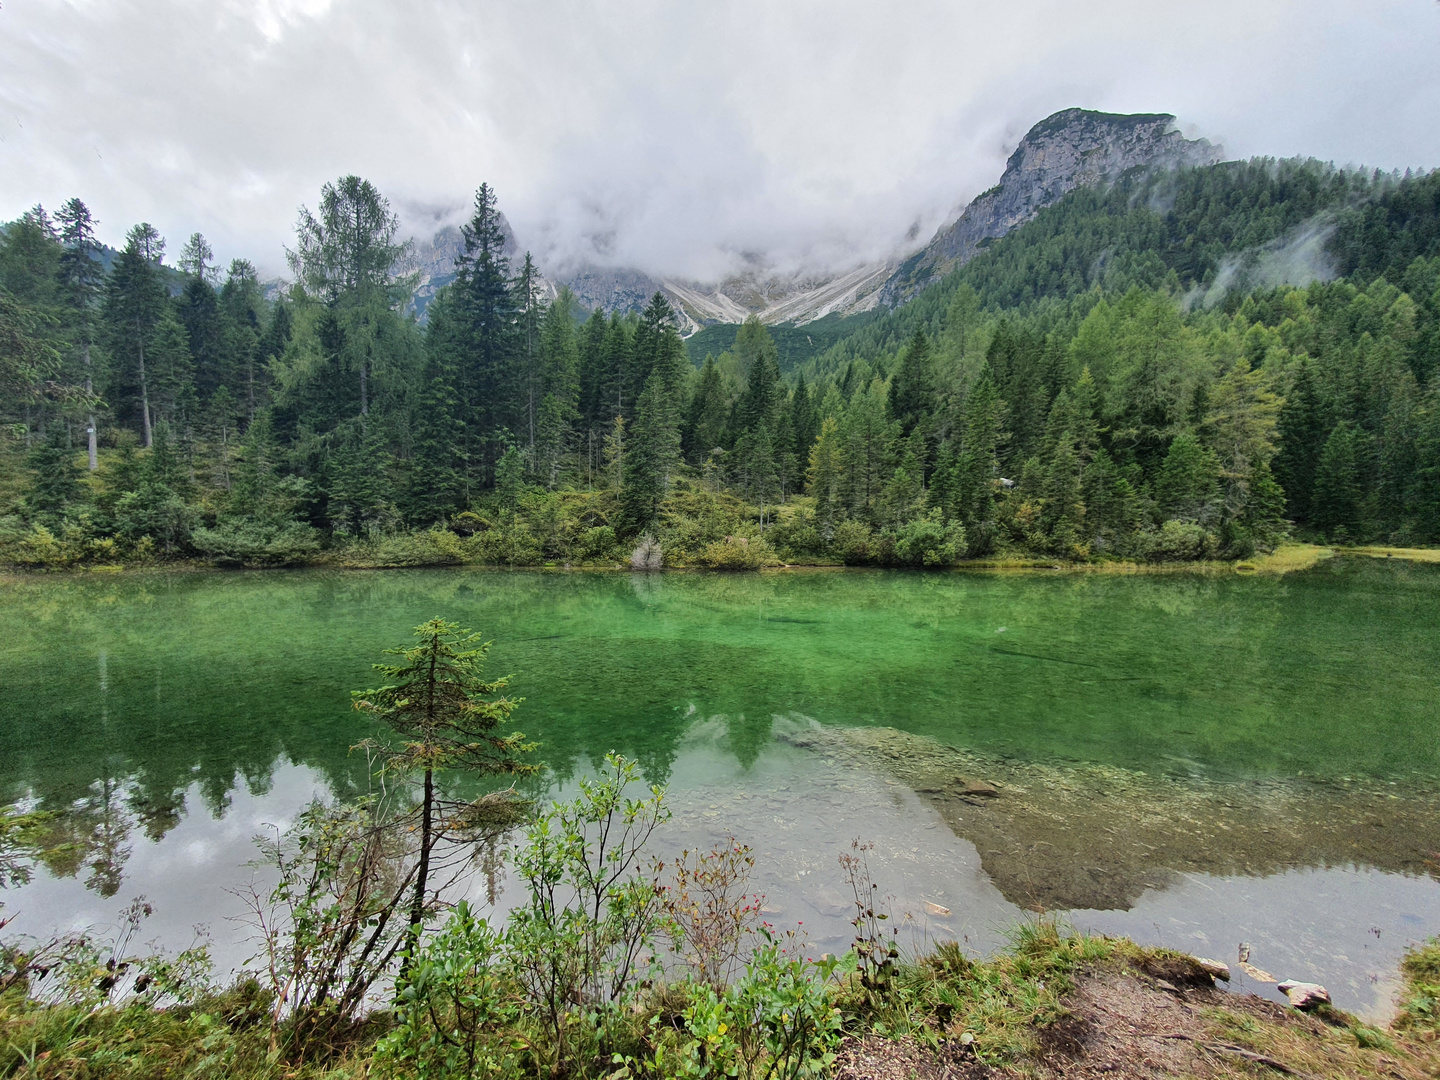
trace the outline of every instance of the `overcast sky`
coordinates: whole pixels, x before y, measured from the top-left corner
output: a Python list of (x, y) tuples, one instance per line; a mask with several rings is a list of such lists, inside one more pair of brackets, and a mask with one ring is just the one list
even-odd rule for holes
[(1063, 107), (1176, 113), (1184, 131), (1223, 143), (1230, 156), (1303, 155), (1383, 167), (1440, 166), (1440, 4), (1433, 0), (1112, 0), (1019, 0), (935, 3), (836, 0), (656, 3), (448, 0), (0, 0), (0, 215), (9, 220), (39, 200), (52, 209), (73, 194), (87, 201), (111, 244), (136, 220), (153, 221), (176, 253), (190, 231), (203, 230), (223, 260), (242, 255), (277, 274), (301, 202), (314, 205), (322, 182), (353, 171), (376, 182), (417, 234), (459, 217), (480, 180), (492, 182), (521, 242), (552, 267), (579, 257), (703, 278), (721, 273), (743, 253), (764, 254), (778, 269), (839, 267), (892, 252), (915, 225), (924, 240), (953, 207), (994, 183), (1016, 141), (1032, 123)]

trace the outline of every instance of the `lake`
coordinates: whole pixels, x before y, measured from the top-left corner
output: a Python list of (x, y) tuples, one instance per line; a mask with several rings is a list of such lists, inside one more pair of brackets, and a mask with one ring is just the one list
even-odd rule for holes
[[(364, 791), (366, 762), (348, 749), (375, 729), (349, 706), (349, 690), (375, 684), (369, 665), (436, 614), (493, 638), (489, 674), (513, 673), (517, 726), (540, 744), (547, 770), (535, 793), (564, 795), (612, 749), (638, 760), (647, 780), (667, 785), (674, 816), (655, 853), (735, 836), (754, 847), (769, 920), (803, 924), (813, 943), (844, 947), (850, 907), (836, 858), (857, 838), (874, 844), (872, 867), (910, 941), (957, 936), (983, 952), (1031, 911), (1057, 911), (1075, 925), (1233, 961), (1240, 942), (1272, 974), (1325, 982), (1341, 1006), (1383, 1016), (1403, 947), (1440, 930), (1440, 566), (1337, 558), (1285, 577), (1202, 574), (788, 572), (745, 575), (509, 572), (466, 570), (163, 573), (7, 578), (0, 585), (0, 796), (58, 812), (69, 847), (24, 886), (1, 893), (14, 933), (107, 922), (136, 894), (155, 905), (149, 935), (181, 947), (205, 923), (223, 968), (249, 956), (234, 888), (254, 875), (252, 836), (289, 820), (311, 799)], [(502, 876), (474, 887), (513, 903)]]

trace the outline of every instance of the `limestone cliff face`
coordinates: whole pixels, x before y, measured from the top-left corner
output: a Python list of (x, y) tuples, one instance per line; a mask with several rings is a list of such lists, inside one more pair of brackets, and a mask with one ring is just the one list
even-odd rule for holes
[(999, 184), (972, 201), (954, 222), (942, 227), (924, 249), (904, 261), (882, 289), (882, 299), (891, 306), (905, 301), (941, 275), (971, 259), (986, 241), (997, 239), (1078, 187), (1100, 185), (1133, 168), (1169, 168), (1210, 164), (1221, 160), (1223, 150), (1203, 139), (1188, 140), (1174, 127), (1175, 117), (1168, 114), (1112, 114), (1068, 108), (1034, 125), (1008, 160)]

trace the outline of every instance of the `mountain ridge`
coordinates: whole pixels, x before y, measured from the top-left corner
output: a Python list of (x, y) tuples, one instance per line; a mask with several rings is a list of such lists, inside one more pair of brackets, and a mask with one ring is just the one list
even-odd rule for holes
[[(801, 326), (831, 314), (847, 315), (903, 304), (947, 272), (965, 263), (984, 247), (1078, 187), (1102, 185), (1134, 168), (1168, 168), (1212, 164), (1222, 159), (1223, 149), (1203, 139), (1186, 139), (1169, 113), (1119, 114), (1072, 108), (1053, 113), (1032, 126), (1015, 147), (997, 184), (960, 208), (922, 248), (832, 273), (774, 274), (758, 260), (755, 268), (711, 283), (649, 273), (634, 267), (587, 264), (562, 272), (543, 272), (546, 293), (552, 297), (566, 285), (585, 308), (624, 313), (639, 313), (657, 290), (668, 297), (686, 337), (708, 326), (740, 323), (753, 314), (766, 323)], [(460, 230), (451, 225), (416, 247), (415, 260), (422, 281), (416, 291), (416, 309), (422, 312), (435, 293), (454, 277), (453, 263), (461, 242)], [(507, 255), (517, 256), (522, 248), (505, 222)]]

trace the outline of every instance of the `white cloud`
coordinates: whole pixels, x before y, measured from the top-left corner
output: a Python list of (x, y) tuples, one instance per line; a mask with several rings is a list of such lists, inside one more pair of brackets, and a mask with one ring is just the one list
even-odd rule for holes
[(1213, 0), (1205, 4), (1015, 0), (1006, 4), (740, 1), (726, 4), (339, 0), (5, 0), (0, 30), (0, 216), (77, 194), (89, 202), (113, 242), (136, 220), (152, 220), (173, 242), (200, 228), (224, 257), (243, 254), (276, 271), (300, 202), (314, 203), (322, 182), (353, 170), (374, 180), (418, 230), (463, 209), (481, 179), (492, 182), (522, 242), (551, 264), (594, 254), (654, 271), (712, 276), (744, 253), (764, 253), (780, 267), (838, 265), (889, 252), (915, 222), (926, 236), (954, 205), (993, 183), (1016, 140), (1033, 122), (1062, 107), (1175, 112), (1189, 131), (1223, 141), (1232, 154), (1298, 154), (1391, 167), (1440, 165), (1440, 6), (1430, 0)]

